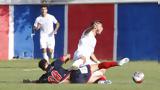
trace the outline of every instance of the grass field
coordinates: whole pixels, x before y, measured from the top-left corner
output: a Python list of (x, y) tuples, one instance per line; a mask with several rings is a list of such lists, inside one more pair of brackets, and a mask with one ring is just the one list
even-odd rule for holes
[[(113, 82), (111, 85), (89, 84), (26, 84), (22, 83), (22, 80), (25, 79), (32, 79), (30, 80), (38, 79), (38, 77), (44, 72), (37, 68), (37, 66), (38, 60), (15, 60), (13, 61), (0, 61), (0, 90), (160, 90), (160, 64), (156, 63), (158, 62), (154, 62), (148, 61), (150, 62), (145, 61), (131, 62), (121, 67), (112, 68), (110, 69), (106, 72), (107, 78), (111, 80)], [(141, 84), (135, 84), (132, 80), (131, 78), (132, 74), (136, 71), (140, 71), (144, 72), (145, 76), (144, 82)]]

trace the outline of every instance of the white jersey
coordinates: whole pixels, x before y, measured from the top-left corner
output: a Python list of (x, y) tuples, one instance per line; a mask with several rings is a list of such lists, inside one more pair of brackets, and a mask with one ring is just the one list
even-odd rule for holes
[(34, 25), (35, 26), (37, 27), (38, 23), (41, 24), (40, 32), (41, 36), (43, 34), (50, 34), (54, 29), (54, 25), (52, 25), (57, 23), (57, 22), (56, 18), (52, 15), (48, 14), (44, 17), (41, 16), (41, 15), (38, 17), (37, 17), (35, 22)]
[(87, 60), (88, 58), (89, 60), (90, 56), (94, 53), (94, 51), (96, 44), (96, 40), (95, 36), (91, 30), (87, 35), (83, 35), (85, 34), (83, 33), (80, 40), (79, 39), (78, 48), (75, 52), (74, 55), (74, 60), (78, 60), (76, 59), (80, 58), (80, 56), (85, 56)]
[(40, 14), (40, 16), (36, 18), (36, 20), (34, 24), (35, 27), (37, 27), (38, 23), (41, 24), (40, 33), (40, 47), (43, 48), (50, 48), (54, 50), (55, 44), (55, 39), (54, 34), (51, 35), (52, 31), (53, 32), (54, 28), (54, 24), (56, 24), (58, 22), (54, 16), (52, 15), (48, 14), (44, 17), (43, 18)]

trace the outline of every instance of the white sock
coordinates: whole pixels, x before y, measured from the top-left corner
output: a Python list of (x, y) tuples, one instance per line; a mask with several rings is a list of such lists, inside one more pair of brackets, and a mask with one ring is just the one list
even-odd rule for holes
[(49, 62), (49, 58), (47, 54), (48, 53), (43, 53), (43, 57), (46, 61), (47, 59), (47, 62)]
[(54, 57), (54, 53), (52, 53), (54, 52), (50, 53), (50, 58), (53, 59)]

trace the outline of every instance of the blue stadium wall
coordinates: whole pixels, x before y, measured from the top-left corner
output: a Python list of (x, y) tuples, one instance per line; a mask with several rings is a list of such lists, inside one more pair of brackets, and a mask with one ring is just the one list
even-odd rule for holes
[(159, 60), (160, 56), (160, 6), (159, 6), (156, 4), (152, 3), (148, 4), (119, 4), (118, 7), (118, 35), (117, 56), (118, 58), (127, 57), (131, 58), (133, 60)]

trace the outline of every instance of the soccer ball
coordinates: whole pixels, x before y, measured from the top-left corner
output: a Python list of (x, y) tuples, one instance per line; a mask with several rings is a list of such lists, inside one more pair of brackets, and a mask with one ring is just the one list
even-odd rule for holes
[(144, 79), (144, 73), (142, 72), (137, 71), (136, 73), (135, 71), (132, 77), (133, 81), (136, 83), (142, 83)]

